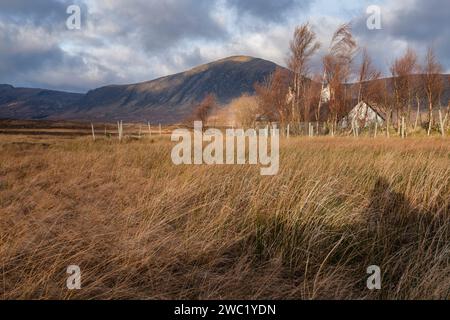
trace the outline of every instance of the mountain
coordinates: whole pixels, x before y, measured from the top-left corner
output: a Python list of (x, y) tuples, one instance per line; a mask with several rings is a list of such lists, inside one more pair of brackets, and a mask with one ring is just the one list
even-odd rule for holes
[(85, 95), (37, 89), (16, 88), (6, 85), (0, 85), (0, 118), (34, 119), (75, 120), (100, 121), (150, 121), (156, 123), (175, 123), (183, 120), (191, 114), (195, 104), (199, 102), (209, 93), (215, 94), (219, 103), (223, 105), (245, 93), (253, 94), (255, 84), (262, 81), (278, 67), (275, 63), (256, 58), (244, 56), (234, 56), (197, 67), (185, 72), (160, 78), (152, 81), (127, 85), (113, 85), (100, 88), (90, 91)]
[[(272, 62), (261, 59), (245, 56), (234, 56), (197, 67), (185, 72), (160, 78), (152, 81), (127, 85), (112, 85), (92, 90), (85, 94), (79, 94), (40, 89), (16, 88), (9, 85), (0, 85), (0, 118), (25, 119), (74, 120), (113, 122), (119, 120), (131, 122), (146, 121), (165, 124), (174, 123), (182, 121), (191, 115), (196, 103), (202, 100), (209, 93), (215, 94), (220, 104), (224, 105), (245, 93), (253, 94), (255, 84), (262, 81), (274, 71), (279, 66)], [(445, 106), (450, 96), (449, 75), (443, 76), (446, 87), (442, 96), (442, 101)], [(382, 80), (392, 82), (391, 78)]]
[(25, 88), (16, 88), (10, 85), (4, 85), (0, 84), (0, 118), (23, 119), (45, 119), (57, 114), (64, 112), (73, 107), (83, 96), (82, 94), (70, 93), (50, 90)]
[(190, 115), (196, 103), (200, 101), (209, 93), (215, 94), (220, 104), (225, 104), (245, 93), (254, 93), (254, 84), (262, 81), (276, 69), (277, 65), (265, 60), (241, 56), (235, 56), (197, 67), (189, 71), (138, 84), (103, 87), (89, 92), (79, 101), (79, 107), (61, 115), (64, 118), (98, 120), (110, 120), (141, 121), (150, 120), (154, 122), (169, 123), (181, 121)]

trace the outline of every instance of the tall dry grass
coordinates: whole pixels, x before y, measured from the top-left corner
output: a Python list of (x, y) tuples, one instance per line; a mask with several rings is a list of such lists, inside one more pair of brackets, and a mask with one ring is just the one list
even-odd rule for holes
[[(294, 139), (282, 143), (279, 175), (272, 177), (261, 177), (256, 166), (173, 166), (170, 159), (171, 143), (163, 139), (145, 140), (120, 144), (116, 141), (90, 141), (86, 138), (69, 141), (50, 141), (46, 144), (12, 143), (9, 137), (0, 139), (0, 298), (5, 299), (241, 299), (449, 299), (450, 294), (450, 146), (447, 140), (384, 140), (340, 138)], [(371, 265), (380, 265), (383, 274), (382, 291), (369, 291), (366, 287), (366, 268)], [(66, 268), (74, 263), (82, 269), (82, 291), (69, 291), (66, 287)]]

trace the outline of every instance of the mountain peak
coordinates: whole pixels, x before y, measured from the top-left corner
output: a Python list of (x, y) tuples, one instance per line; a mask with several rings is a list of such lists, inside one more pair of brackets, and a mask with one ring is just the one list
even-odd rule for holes
[(224, 62), (229, 62), (227, 61), (234, 62), (239, 62), (243, 63), (244, 62), (248, 62), (254, 60), (258, 59), (257, 58), (249, 56), (239, 55), (235, 56), (232, 56), (218, 60), (217, 63)]
[(185, 72), (187, 74), (193, 74), (206, 71), (212, 67), (215, 67), (223, 65), (228, 63), (239, 64), (245, 63), (257, 60), (256, 58), (248, 56), (231, 56), (226, 58), (225, 58), (215, 61), (203, 64), (193, 68), (192, 69)]
[[(207, 94), (213, 93), (220, 104), (225, 105), (233, 99), (245, 94), (254, 94), (254, 84), (261, 82), (272, 73), (279, 66), (269, 61), (248, 56), (237, 55), (205, 64), (184, 72), (145, 82), (127, 85), (120, 85), (108, 86), (92, 90), (75, 101), (76, 95), (69, 99), (65, 98), (66, 94), (48, 94), (44, 96), (38, 92), (33, 92), (33, 99), (18, 93), (0, 98), (0, 117), (9, 117), (16, 118), (23, 112), (27, 118), (46, 118), (66, 120), (111, 121), (121, 120), (126, 121), (148, 121), (156, 123), (175, 123), (183, 120), (191, 115), (196, 104), (202, 100)], [(26, 113), (19, 110), (16, 105), (27, 106)], [(45, 106), (50, 104), (51, 98), (55, 107), (50, 110)]]

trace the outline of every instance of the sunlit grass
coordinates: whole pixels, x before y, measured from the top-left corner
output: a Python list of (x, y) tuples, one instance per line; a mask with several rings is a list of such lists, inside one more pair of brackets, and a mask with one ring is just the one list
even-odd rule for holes
[[(444, 139), (299, 138), (282, 141), (279, 175), (271, 177), (262, 177), (257, 166), (174, 166), (170, 160), (171, 142), (158, 136), (119, 144), (117, 140), (99, 140), (94, 143), (87, 138), (66, 141), (47, 139), (43, 143), (25, 144), (26, 138), (0, 138), (0, 299), (18, 298), (183, 299), (249, 298), (254, 299), (380, 299), (407, 299), (450, 299), (450, 144)], [(379, 265), (383, 273), (383, 290), (370, 292), (366, 287), (366, 268), (371, 265)], [(66, 287), (66, 268), (74, 263), (82, 269), (82, 291), (69, 291)]]

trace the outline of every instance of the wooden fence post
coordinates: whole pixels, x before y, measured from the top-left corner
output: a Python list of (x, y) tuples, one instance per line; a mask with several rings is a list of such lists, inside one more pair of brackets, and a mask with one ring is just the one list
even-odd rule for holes
[(91, 123), (91, 127), (93, 140), (95, 143), (96, 139), (95, 136), (95, 132), (93, 123)]
[(404, 116), (402, 116), (401, 129), (401, 136), (403, 140), (405, 137), (405, 120)]
[(123, 135), (123, 122), (121, 121), (119, 122), (118, 120), (118, 129), (119, 141), (122, 141)]

